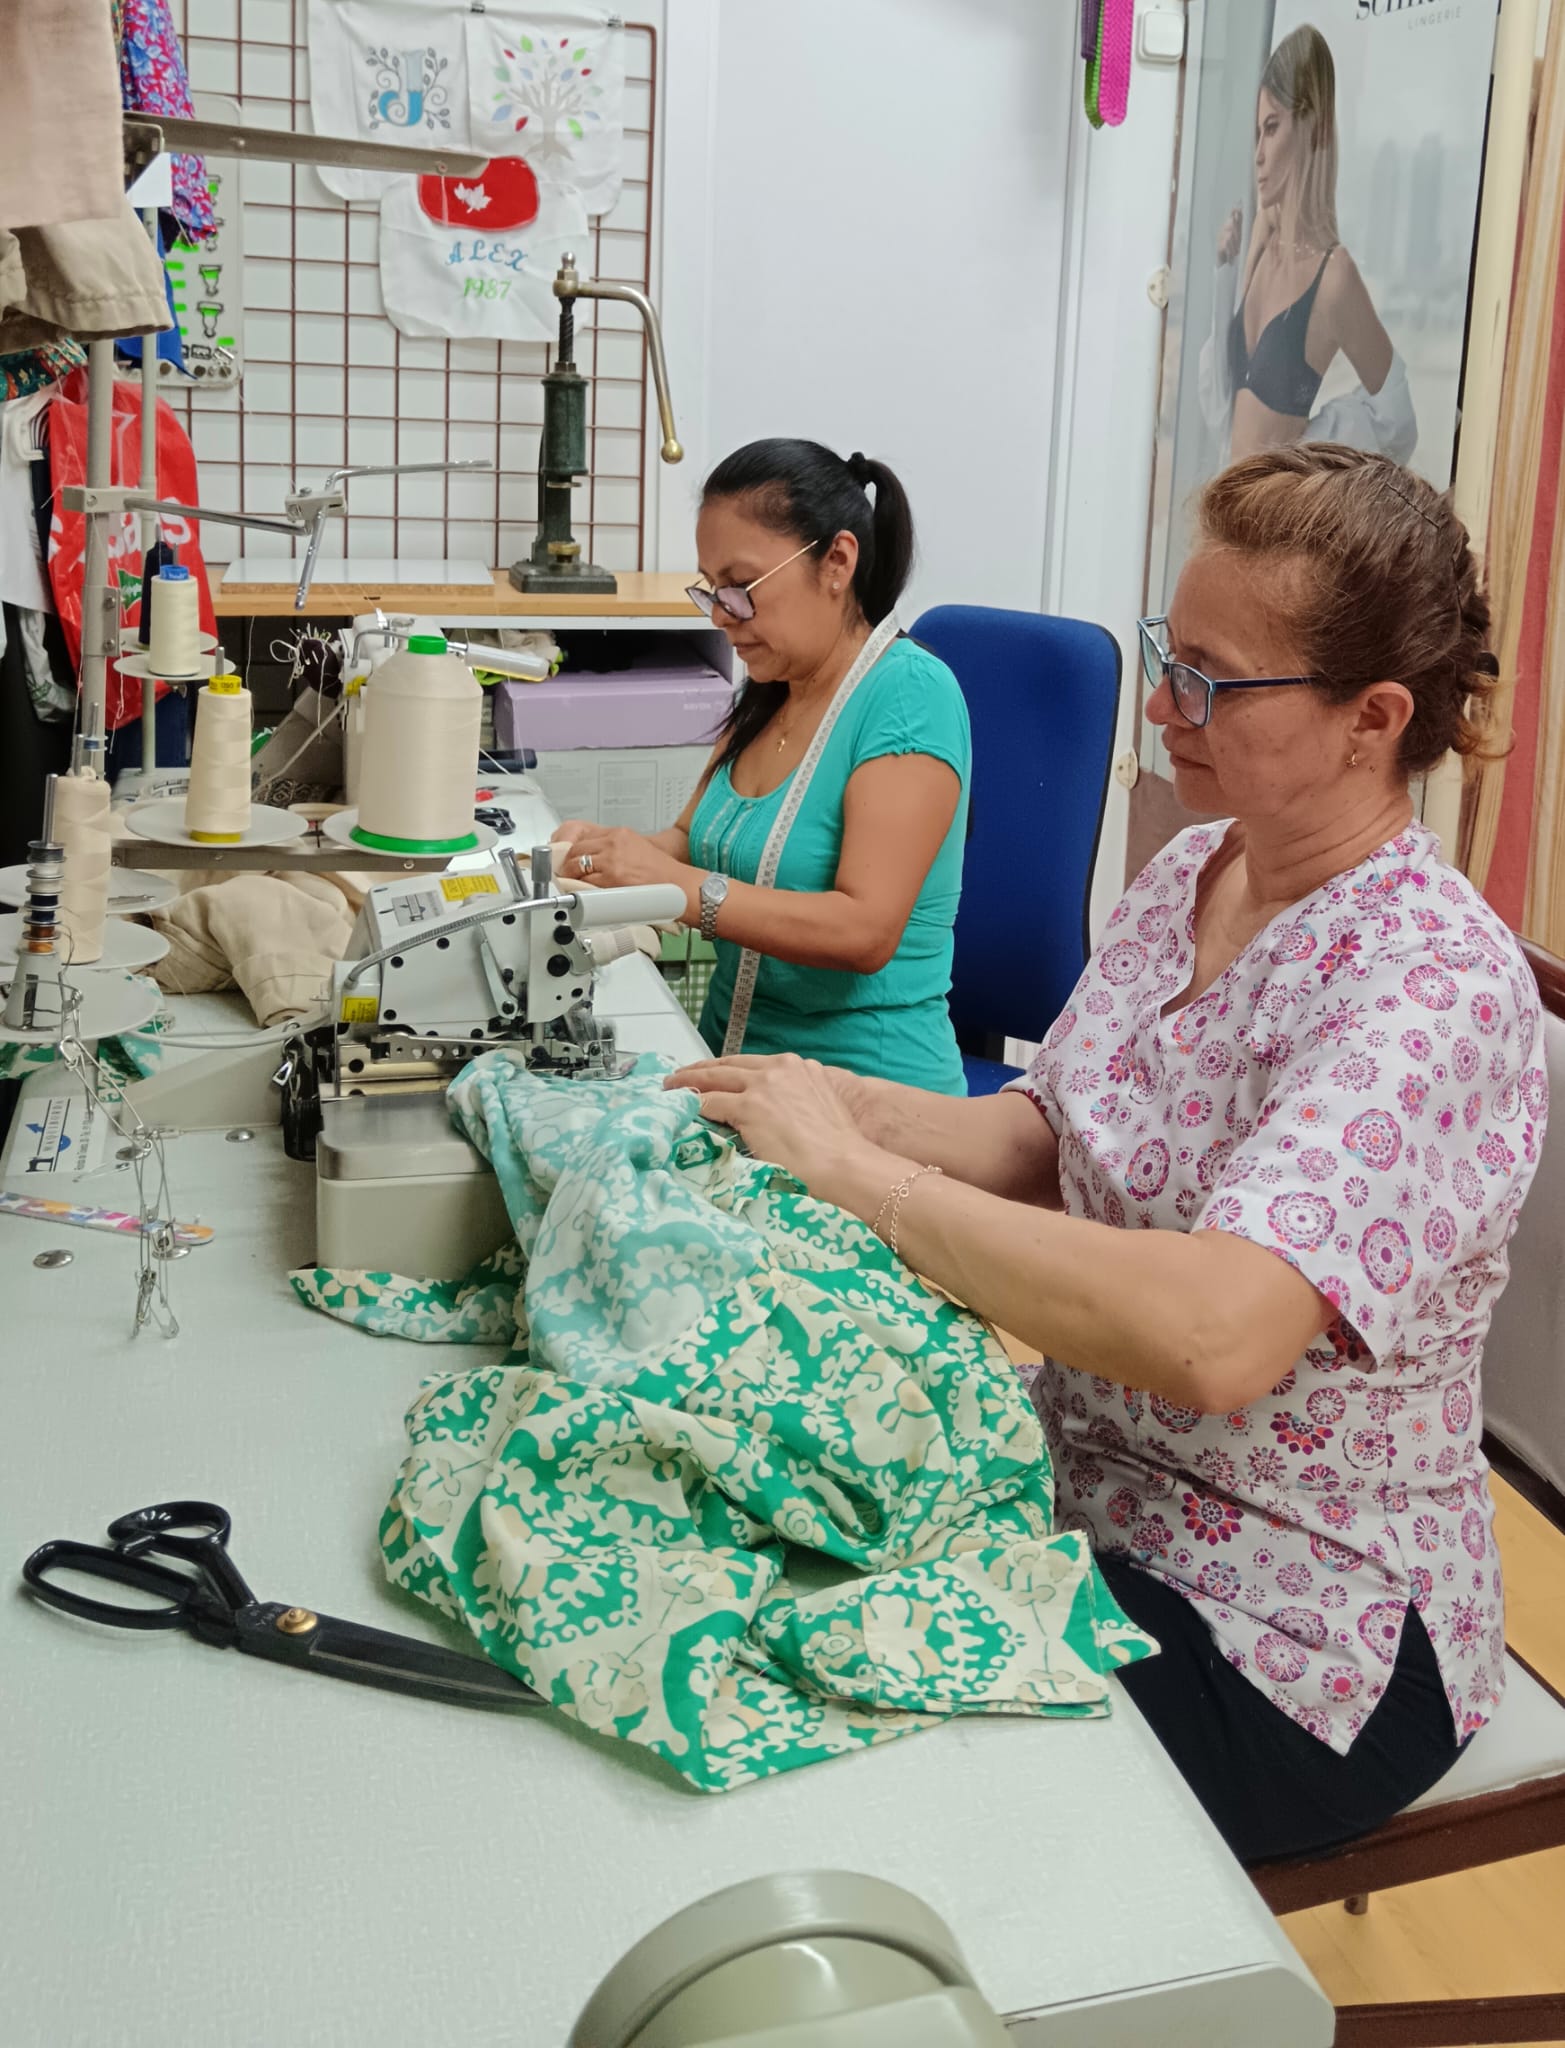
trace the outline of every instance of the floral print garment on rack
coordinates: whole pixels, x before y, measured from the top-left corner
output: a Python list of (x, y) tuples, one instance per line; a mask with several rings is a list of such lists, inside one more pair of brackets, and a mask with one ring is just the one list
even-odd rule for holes
[[(194, 113), (182, 50), (166, 0), (119, 0), (121, 101), (126, 111), (190, 119)], [(202, 157), (178, 152), (172, 156), (172, 213), (186, 238), (195, 242), (213, 232), (216, 217)]]
[(1061, 1187), (1068, 1212), (1119, 1227), (1228, 1230), (1294, 1264), (1340, 1312), (1272, 1393), (1229, 1415), (1210, 1416), (1050, 1363), (1037, 1389), (1057, 1464), (1065, 1523), (1162, 1578), (1199, 1607), (1232, 1662), (1296, 1722), (1344, 1753), (1385, 1690), (1410, 1602), (1429, 1630), (1460, 1736), (1490, 1717), (1504, 1682), (1503, 1598), (1481, 1440), (1480, 1357), (1491, 1311), (1508, 1274), (1506, 1244), (1534, 1170), (1548, 1106), (1536, 985), (1513, 937), (1463, 877), (1440, 862), (1433, 834), (1417, 824), (1267, 926), (1205, 993), (1163, 1017), (1193, 973), (1195, 884), (1229, 827), (1219, 824), (1184, 832), (1135, 880), (1028, 1076), (1021, 1083), (1060, 1137)]
[(1051, 1473), (1038, 1422), (1003, 1351), (980, 1320), (923, 1286), (859, 1220), (821, 1203), (699, 1121), (695, 1097), (663, 1090), (661, 1062), (617, 1082), (541, 1080), (496, 1053), (471, 1066), (450, 1091), (457, 1121), (495, 1165), (518, 1238), (460, 1287), (319, 1271), (293, 1276), (305, 1301), (373, 1331), (438, 1341), (512, 1343), (508, 1358), (434, 1375), (408, 1412), (409, 1451), (381, 1528), (391, 1580), (465, 1622), (490, 1654), (588, 1727), (650, 1748), (698, 1788), (716, 1792), (972, 1712), (1082, 1717), (1109, 1711), (1108, 1673), (1154, 1647), (1113, 1604), (1081, 1534), (1053, 1532)]

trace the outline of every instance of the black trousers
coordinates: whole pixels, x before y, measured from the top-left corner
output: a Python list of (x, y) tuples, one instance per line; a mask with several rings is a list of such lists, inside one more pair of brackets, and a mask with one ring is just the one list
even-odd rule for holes
[(1120, 1674), (1126, 1689), (1235, 1855), (1246, 1863), (1319, 1852), (1371, 1832), (1421, 1795), (1455, 1764), (1461, 1749), (1429, 1637), (1417, 1611), (1409, 1608), (1391, 1681), (1346, 1755), (1339, 1755), (1288, 1717), (1230, 1663), (1197, 1608), (1160, 1579), (1121, 1559), (1106, 1556), (1098, 1561), (1111, 1591), (1125, 1612), (1161, 1644), (1161, 1654), (1128, 1667)]
[[(26, 861), (28, 844), (41, 830), (45, 782), (49, 773), (66, 773), (71, 764), (72, 734), (71, 723), (41, 723), (31, 703), (16, 608), (4, 606), (5, 648), (0, 653), (0, 867)], [(67, 676), (62, 647), (56, 673)]]

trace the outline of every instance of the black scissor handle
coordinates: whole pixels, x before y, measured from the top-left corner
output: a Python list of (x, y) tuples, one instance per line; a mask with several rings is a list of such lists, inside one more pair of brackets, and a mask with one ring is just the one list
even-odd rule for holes
[(232, 1614), (254, 1603), (253, 1593), (232, 1560), (227, 1547), (232, 1522), (227, 1510), (212, 1502), (187, 1500), (155, 1504), (120, 1516), (108, 1528), (109, 1539), (118, 1553), (129, 1558), (172, 1557), (191, 1565), (203, 1575), (212, 1591)]
[(193, 1500), (160, 1503), (122, 1515), (109, 1524), (107, 1533), (111, 1544), (124, 1555), (135, 1557), (151, 1547), (173, 1550), (176, 1555), (184, 1552), (174, 1546), (203, 1550), (213, 1541), (226, 1546), (231, 1532), (231, 1518), (223, 1508), (214, 1503)]
[[(161, 1630), (187, 1625), (193, 1584), (187, 1575), (167, 1569), (149, 1559), (129, 1557), (121, 1552), (64, 1538), (44, 1543), (28, 1557), (22, 1568), (22, 1578), (35, 1598), (59, 1611), (107, 1626), (140, 1630)], [(171, 1604), (156, 1608), (143, 1608), (96, 1600), (53, 1582), (49, 1575), (52, 1571), (73, 1571), (94, 1577), (108, 1579), (166, 1599)]]

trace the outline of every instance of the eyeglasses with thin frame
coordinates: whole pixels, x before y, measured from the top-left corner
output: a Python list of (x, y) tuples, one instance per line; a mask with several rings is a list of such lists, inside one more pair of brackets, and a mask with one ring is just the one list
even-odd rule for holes
[(801, 556), (812, 551), (816, 543), (810, 542), (745, 586), (729, 585), (713, 590), (699, 584), (689, 586), (686, 593), (699, 610), (710, 618), (718, 608), (736, 623), (743, 623), (755, 617), (755, 608), (751, 594), (760, 585)]
[(1143, 671), (1149, 686), (1155, 688), (1166, 679), (1177, 707), (1189, 725), (1202, 728), (1210, 721), (1213, 696), (1220, 691), (1283, 687), (1315, 682), (1314, 676), (1295, 676), (1213, 680), (1190, 665), (1173, 659), (1167, 644), (1167, 616), (1163, 615), (1138, 620)]

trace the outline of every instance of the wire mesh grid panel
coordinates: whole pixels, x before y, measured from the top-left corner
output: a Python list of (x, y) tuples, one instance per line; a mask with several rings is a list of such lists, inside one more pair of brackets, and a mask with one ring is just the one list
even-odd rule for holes
[[(285, 491), (343, 466), (476, 459), (493, 466), (481, 474), (357, 479), (349, 483), (346, 517), (328, 532), (332, 555), (423, 560), (457, 558), (504, 566), (526, 553), (534, 538), (543, 376), (552, 355), (545, 343), (414, 339), (400, 335), (384, 313), (380, 289), (377, 204), (337, 200), (311, 168), (249, 161), (242, 168), (243, 236), (242, 380), (236, 389), (192, 388), (177, 378), (162, 388), (192, 435), (203, 504), (213, 509), (281, 516)], [(618, 571), (644, 566), (646, 344), (634, 309), (611, 301), (579, 301), (576, 361), (589, 380), (589, 478), (577, 485), (572, 518), (587, 557)], [(246, 125), (310, 129), (306, 0), (172, 0), (197, 104), (217, 98), (236, 102)], [(597, 277), (649, 288), (659, 32), (654, 21), (626, 23), (623, 188), (612, 212), (592, 222), (583, 256)], [(206, 524), (201, 540), (208, 563), (290, 556), (302, 547), (284, 535)]]

